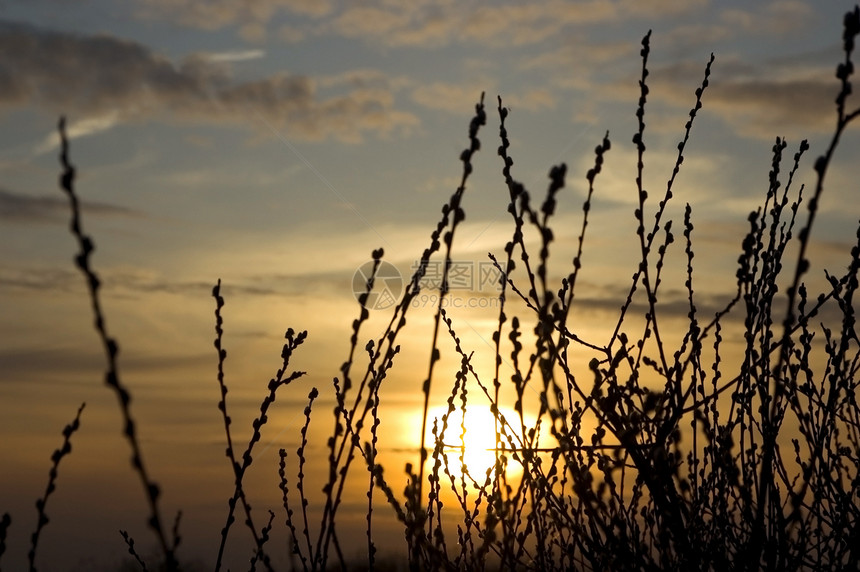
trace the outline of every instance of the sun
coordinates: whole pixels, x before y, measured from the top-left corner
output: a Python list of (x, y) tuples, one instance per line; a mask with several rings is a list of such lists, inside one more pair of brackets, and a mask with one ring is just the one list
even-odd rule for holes
[[(479, 485), (483, 483), (489, 471), (491, 477), (495, 468), (497, 443), (496, 436), (497, 423), (489, 406), (481, 405), (467, 405), (464, 422), (461, 408), (456, 408), (447, 418), (447, 425), (442, 436), (443, 449), (442, 472), (447, 462), (448, 473), (459, 479), (466, 471)], [(443, 418), (447, 411), (447, 405), (431, 409), (428, 413), (428, 429), (424, 444), (431, 456), (437, 443), (432, 431), (435, 421), (438, 432), (442, 431)], [(508, 478), (522, 472), (522, 468), (516, 462), (509, 462), (505, 473)], [(507, 408), (501, 407), (500, 412), (507, 419), (515, 419), (517, 414)], [(504, 439), (499, 447), (504, 447), (508, 441)], [(429, 467), (434, 466), (432, 457), (429, 461)]]

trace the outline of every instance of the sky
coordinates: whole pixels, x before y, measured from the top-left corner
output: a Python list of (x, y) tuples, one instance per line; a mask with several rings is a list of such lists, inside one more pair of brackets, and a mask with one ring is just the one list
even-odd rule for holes
[[(142, 547), (151, 547), (141, 492), (130, 469), (115, 399), (101, 383), (104, 366), (82, 277), (75, 271), (66, 199), (58, 188), (58, 117), (66, 115), (85, 230), (97, 244), (92, 264), (101, 277), (108, 328), (119, 341), (121, 375), (130, 389), (146, 458), (163, 489), (166, 514), (182, 509), (184, 538), (180, 556), (210, 565), (232, 488), (217, 400), (213, 284), (223, 282), (228, 403), (240, 441), (246, 438), (269, 379), (278, 368), (285, 329), (310, 332), (290, 367), (309, 372), (279, 395), (248, 478), (262, 491), (254, 500), (260, 511), (278, 508), (277, 449), (295, 452), (310, 387), (321, 390), (308, 455), (321, 464), (331, 423), (332, 383), (348, 353), (351, 324), (360, 312), (353, 291), (357, 273), (380, 246), (392, 266), (392, 296), (399, 294), (397, 276), (409, 277), (459, 179), (469, 120), (483, 91), (489, 116), (463, 202), (466, 214), (453, 247), (463, 281), (450, 293), (451, 313), (484, 372), (491, 362), (489, 340), (499, 313), (487, 252), (500, 254), (512, 231), (499, 156), (497, 96), (512, 110), (507, 120), (515, 175), (536, 198), (544, 195), (550, 166), (565, 162), (569, 181), (559, 197), (551, 278), (568, 273), (595, 148), (608, 131), (612, 146), (597, 182), (583, 261), (579, 331), (598, 337), (621, 303), (635, 265), (635, 145), (640, 40), (651, 29), (645, 187), (662, 196), (709, 56), (716, 58), (676, 186), (675, 220), (687, 201), (693, 206), (699, 300), (710, 311), (729, 299), (747, 215), (764, 197), (774, 139), (787, 138), (789, 158), (804, 137), (811, 143), (798, 176), (809, 185), (814, 158), (823, 152), (834, 124), (842, 16), (852, 3), (799, 1), (616, 0), (513, 2), (444, 1), (208, 0), (2, 0), (0, 4), (0, 432), (0, 512), (11, 513), (10, 547), (1, 562), (18, 568), (37, 517), (32, 504), (45, 488), (50, 455), (81, 402), (88, 402), (70, 456), (63, 460), (39, 555), (44, 570), (108, 569), (126, 554), (117, 528), (129, 530)], [(383, 452), (395, 483), (420, 440), (421, 384), (427, 369), (434, 292), (428, 287), (402, 337), (403, 352), (383, 391)], [(857, 226), (856, 179), (850, 171), (860, 140), (850, 129), (836, 154), (812, 248), (814, 278), (825, 268), (844, 268)], [(380, 297), (358, 347), (382, 331), (387, 316), (385, 299)], [(344, 527), (364, 523), (359, 493), (344, 508)], [(439, 377), (452, 377), (460, 360), (446, 343)], [(247, 560), (247, 534), (235, 530), (234, 567)], [(683, 296), (683, 278), (665, 291), (667, 308)], [(382, 523), (384, 546), (394, 548), (402, 533)], [(434, 385), (434, 401), (442, 405), (451, 385)], [(681, 257), (666, 279), (681, 276)]]

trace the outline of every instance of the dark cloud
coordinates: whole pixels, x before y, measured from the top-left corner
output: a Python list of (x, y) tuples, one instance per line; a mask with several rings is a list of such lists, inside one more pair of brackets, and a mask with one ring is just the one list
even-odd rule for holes
[[(770, 140), (779, 135), (791, 139), (832, 131), (835, 119), (835, 98), (840, 86), (827, 67), (796, 63), (802, 59), (801, 54), (792, 61), (780, 60), (757, 65), (732, 60), (716, 62), (703, 102), (705, 113), (716, 113), (741, 135)], [(702, 82), (704, 62), (684, 61), (651, 70), (651, 87), (655, 97), (682, 107), (689, 107), (693, 100), (693, 89)], [(630, 95), (631, 86), (625, 86), (625, 95)], [(849, 99), (849, 106), (855, 102)]]
[(267, 124), (275, 128), (289, 127), (291, 135), (311, 139), (335, 138), (357, 142), (365, 132), (384, 134), (418, 125), (417, 117), (394, 109), (391, 88), (375, 87), (371, 89), (343, 84), (339, 93), (323, 98), (318, 95), (314, 78), (283, 73), (246, 83), (237, 83), (231, 77), (229, 65), (198, 55), (190, 56), (178, 64), (140, 44), (105, 35), (85, 36), (39, 28), (30, 25), (0, 21), (0, 108), (37, 105), (55, 112), (77, 116), (116, 113), (123, 119), (161, 115), (184, 120), (237, 123), (265, 129)]
[[(205, 298), (210, 296), (215, 282), (201, 280), (168, 278), (143, 270), (108, 270), (99, 272), (107, 295), (126, 297), (148, 294), (160, 293), (190, 296), (194, 298)], [(81, 285), (80, 273), (72, 268), (65, 269), (26, 267), (8, 268), (0, 268), (0, 288), (40, 291), (73, 291)], [(245, 281), (224, 284), (222, 291), (231, 296), (272, 296), (299, 295), (307, 291), (308, 285), (323, 286), (331, 282), (332, 276), (328, 274), (305, 276), (285, 276), (276, 274), (263, 277), (253, 276)], [(347, 284), (343, 292), (348, 293)]]
[(0, 381), (5, 387), (19, 380), (31, 380), (38, 379), (40, 383), (50, 383), (51, 376), (47, 375), (60, 371), (64, 371), (64, 376), (56, 381), (65, 385), (85, 385), (79, 374), (96, 373), (103, 363), (103, 357), (99, 355), (97, 347), (84, 349), (55, 347), (45, 348), (18, 348), (0, 349), (0, 367), (4, 371), (4, 375), (0, 377)]
[[(104, 358), (96, 345), (92, 347), (57, 347), (0, 349), (0, 366), (6, 375), (0, 377), (0, 384), (9, 383), (22, 379), (38, 379), (39, 383), (50, 384), (60, 383), (65, 386), (72, 385), (89, 385), (92, 381), (81, 380), (79, 374), (96, 373), (103, 369)], [(137, 355), (130, 353), (123, 356), (124, 367), (137, 372), (170, 369), (208, 365), (212, 363), (212, 356), (207, 352), (189, 355), (160, 355), (155, 358), (150, 355)], [(59, 379), (53, 376), (58, 371), (64, 371), (66, 377)]]
[(34, 291), (71, 291), (81, 284), (81, 276), (70, 269), (60, 269), (10, 268), (0, 268), (0, 288), (7, 289), (14, 289)]
[[(17, 193), (0, 187), (0, 220), (8, 222), (30, 223), (35, 222), (56, 222), (66, 220), (69, 216), (69, 201), (57, 190), (57, 196), (33, 196)], [(81, 202), (81, 208), (88, 214), (98, 216), (140, 216), (140, 213), (131, 209), (105, 203), (95, 202)]]
[(824, 133), (831, 131), (835, 116), (835, 97), (839, 87), (834, 82), (811, 79), (783, 80), (761, 80), (735, 81), (716, 85), (708, 97), (710, 107), (734, 125), (737, 131), (743, 134), (769, 139), (777, 135), (790, 135), (785, 133), (787, 126), (801, 128), (801, 132)]
[[(611, 316), (617, 316), (628, 295), (630, 284), (624, 286), (600, 287), (597, 292), (591, 287), (588, 292), (576, 296), (573, 306), (574, 312), (595, 312)], [(659, 317), (675, 319), (686, 319), (690, 311), (687, 291), (678, 289), (661, 289), (658, 293), (657, 313)], [(704, 322), (710, 321), (717, 312), (723, 311), (734, 296), (734, 291), (723, 292), (694, 292), (694, 298), (698, 319)], [(639, 293), (635, 295), (628, 312), (628, 316), (637, 319), (650, 311), (646, 296), (640, 286)], [(727, 315), (727, 319), (738, 318), (738, 312)]]

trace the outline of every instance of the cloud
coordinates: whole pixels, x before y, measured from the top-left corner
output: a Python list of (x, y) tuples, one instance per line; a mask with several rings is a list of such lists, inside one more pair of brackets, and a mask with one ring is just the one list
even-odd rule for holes
[(593, 42), (581, 37), (573, 37), (565, 40), (564, 45), (553, 51), (545, 52), (525, 58), (518, 63), (518, 68), (522, 70), (565, 70), (566, 72), (572, 68), (578, 70), (605, 66), (619, 60), (625, 61), (638, 54), (639, 46), (634, 40), (628, 40), (612, 42)]
[(404, 11), (397, 11), (370, 6), (355, 6), (346, 10), (333, 21), (333, 28), (345, 37), (359, 37), (378, 36), (385, 44), (392, 39), (395, 33), (399, 34), (409, 26), (410, 20), (408, 12)]
[(742, 34), (760, 38), (770, 38), (787, 36), (809, 26), (816, 18), (817, 14), (808, 3), (788, 0), (756, 5), (752, 9), (726, 8), (718, 12), (715, 17), (703, 22), (682, 24), (670, 30), (661, 31), (659, 35), (659, 45), (670, 46), (676, 51), (680, 51), (712, 46), (718, 43), (730, 41)]
[(655, 20), (700, 8), (707, 0), (655, 0), (645, 3), (640, 0), (586, 0), (575, 2), (560, 0), (494, 3), (490, 6), (450, 1), (433, 1), (394, 2), (383, 0), (339, 4), (318, 0), (257, 0), (253, 2), (237, 2), (233, 0), (144, 0), (142, 14), (151, 18), (169, 19), (185, 25), (211, 30), (233, 27), (245, 39), (259, 41), (267, 37), (270, 23), (278, 22), (277, 35), (290, 43), (311, 34), (332, 34), (389, 46), (437, 47), (457, 43), (468, 43), (493, 47), (536, 45), (576, 28), (628, 18)]
[(552, 86), (564, 90), (589, 90), (603, 82), (598, 77), (607, 74), (614, 75), (627, 68), (630, 62), (636, 61), (640, 47), (634, 39), (610, 42), (592, 41), (582, 36), (574, 35), (565, 39), (558, 47), (521, 58), (513, 65), (522, 72), (537, 72), (547, 75)]
[[(66, 132), (69, 139), (73, 139), (106, 131), (110, 129), (117, 124), (120, 115), (114, 111), (109, 113), (98, 116), (88, 118), (68, 124)], [(34, 154), (42, 154), (53, 150), (59, 147), (60, 141), (58, 133), (54, 132), (47, 135), (43, 141), (34, 148)]]
[[(823, 72), (821, 64), (813, 68), (799, 62), (803, 57), (792, 58), (756, 65), (730, 61), (717, 64), (703, 99), (704, 112), (717, 114), (740, 135), (770, 140), (778, 135), (793, 139), (831, 131), (835, 118), (835, 98), (838, 91), (838, 83), (828, 71)], [(651, 70), (651, 85), (655, 100), (672, 103), (682, 107), (691, 106), (693, 89), (702, 81), (704, 64), (692, 62), (681, 62), (673, 65)], [(849, 97), (849, 107), (855, 103)]]
[(255, 49), (251, 50), (245, 50), (209, 53), (204, 56), (213, 62), (231, 62), (244, 61), (263, 58), (266, 54), (265, 50)]
[[(340, 270), (320, 270), (307, 273), (290, 274), (278, 273), (244, 274), (226, 279), (223, 288), (226, 295), (246, 298), (255, 297), (265, 297), (306, 296), (311, 293), (316, 296), (342, 296), (347, 299), (351, 296), (350, 281), (354, 269), (350, 268), (348, 273)], [(141, 267), (116, 266), (100, 269), (99, 274), (107, 295), (115, 298), (134, 299), (147, 295), (162, 294), (187, 297), (197, 300), (204, 300), (211, 295), (214, 281), (193, 276), (168, 276), (159, 271)], [(23, 292), (75, 292), (81, 285), (81, 275), (72, 268), (64, 269), (30, 266), (0, 266), (0, 290)]]
[(601, 1), (592, 1), (573, 4), (562, 2), (499, 5), (490, 7), (481, 7), (465, 19), (462, 31), (465, 37), (471, 40), (487, 44), (527, 45), (540, 43), (557, 34), (567, 25), (582, 25), (609, 20), (617, 14), (613, 3)]
[(403, 76), (391, 78), (383, 71), (371, 68), (354, 68), (341, 73), (330, 75), (314, 77), (317, 86), (321, 88), (331, 88), (343, 86), (347, 86), (356, 89), (365, 89), (372, 88), (396, 90), (409, 85), (412, 81)]
[(313, 78), (282, 73), (253, 81), (237, 82), (231, 78), (229, 63), (212, 61), (203, 54), (195, 54), (177, 64), (140, 44), (105, 35), (85, 36), (49, 30), (18, 23), (0, 22), (0, 108), (36, 105), (56, 113), (89, 117), (78, 128), (82, 134), (108, 128), (115, 121), (166, 116), (174, 119), (209, 123), (218, 122), (288, 130), (291, 137), (317, 140), (331, 138), (352, 142), (360, 141), (365, 133), (385, 135), (410, 129), (420, 123), (414, 115), (395, 109), (391, 87), (380, 79), (373, 90), (344, 84), (340, 90), (323, 98), (317, 92), (317, 83)]
[[(212, 292), (213, 283), (189, 279), (166, 278), (155, 272), (139, 268), (110, 268), (99, 272), (103, 282), (111, 295), (125, 297), (153, 293), (161, 293), (192, 296), (199, 299), (207, 296)], [(37, 291), (72, 291), (80, 285), (80, 274), (73, 269), (64, 269), (32, 267), (0, 267), (0, 287), (10, 289)], [(235, 294), (260, 296), (283, 295), (285, 287), (277, 288), (248, 282), (241, 284), (230, 284), (230, 290)]]
[(306, 36), (305, 31), (297, 27), (289, 25), (282, 25), (278, 31), (278, 38), (287, 43), (297, 43), (303, 40)]
[(706, 0), (661, 0), (645, 3), (635, 0), (587, 0), (573, 3), (560, 0), (512, 2), (478, 6), (454, 2), (436, 3), (372, 3), (348, 8), (326, 23), (334, 32), (347, 37), (361, 38), (393, 46), (406, 45), (428, 47), (458, 43), (467, 43), (495, 47), (537, 45), (577, 28), (612, 22), (624, 17), (652, 20), (677, 15), (701, 6)]
[[(675, 54), (682, 58), (693, 52), (708, 53), (702, 48), (738, 41), (748, 37), (770, 40), (795, 33), (817, 17), (808, 5), (802, 2), (786, 1), (767, 4), (748, 10), (715, 6), (713, 15), (708, 18), (666, 20), (655, 33), (652, 42), (658, 52)], [(552, 72), (552, 85), (563, 89), (584, 90), (594, 87), (597, 75), (611, 78), (619, 72), (628, 73), (630, 63), (639, 61), (639, 45), (632, 37), (621, 41), (607, 41), (587, 32), (582, 34), (566, 33), (563, 40), (554, 44), (545, 51), (527, 55), (516, 62), (516, 68), (523, 71)], [(666, 0), (657, 2), (639, 3), (618, 2), (614, 4), (617, 15), (632, 19), (654, 20), (664, 16), (679, 16), (683, 11), (701, 8), (706, 2), (684, 3)], [(694, 63), (684, 62), (687, 80), (700, 81), (705, 60)], [(738, 67), (739, 63), (720, 50), (716, 66), (718, 72), (723, 73), (727, 65)], [(790, 54), (791, 64), (797, 67), (798, 59), (808, 59), (811, 54)], [(624, 97), (638, 96), (638, 88), (634, 81), (631, 89), (624, 89)], [(819, 70), (821, 61), (819, 57), (813, 61)]]
[[(782, 81), (762, 79), (756, 80), (725, 82), (714, 87), (713, 93), (709, 94), (708, 103), (711, 110), (717, 112), (741, 134), (770, 140), (777, 135), (793, 138), (801, 137), (806, 133), (825, 133), (831, 131), (835, 115), (834, 101), (837, 88), (834, 82), (811, 79)], [(792, 133), (785, 133), (789, 127)]]
[[(67, 219), (69, 215), (69, 203), (57, 190), (57, 196), (33, 196), (17, 193), (0, 187), (0, 220), (8, 222), (28, 223), (37, 222), (54, 222)], [(81, 202), (81, 208), (87, 213), (96, 216), (141, 216), (138, 211), (110, 204), (98, 202)]]
[(757, 7), (755, 12), (734, 8), (729, 8), (722, 11), (720, 15), (721, 22), (733, 29), (780, 36), (785, 35), (804, 28), (816, 17), (816, 13), (810, 4), (794, 0), (784, 0)]
[(538, 111), (542, 109), (551, 109), (555, 107), (556, 103), (555, 97), (548, 91), (544, 89), (531, 89), (519, 94), (513, 94), (505, 98), (505, 105), (510, 108), (524, 109), (530, 111)]
[(557, 34), (567, 25), (581, 25), (609, 20), (617, 13), (614, 3), (600, 0), (573, 4), (557, 1), (534, 3), (513, 3), (473, 8), (456, 3), (434, 4), (374, 4), (349, 7), (324, 24), (325, 28), (341, 36), (366, 40), (391, 46), (412, 46), (431, 47), (463, 42), (496, 47), (513, 45), (517, 46), (537, 44)]
[[(460, 115), (472, 108), (479, 100), (481, 92), (485, 91), (490, 101), (494, 101), (496, 89), (494, 80), (484, 80), (472, 82), (468, 85), (438, 82), (416, 87), (411, 94), (413, 101), (427, 108), (439, 110)], [(547, 90), (534, 88), (520, 93), (502, 94), (505, 105), (509, 107), (531, 111), (554, 108), (556, 103), (555, 97)]]
[(1, 267), (0, 272), (0, 288), (7, 289), (19, 289), (31, 291), (61, 291), (70, 292), (81, 283), (80, 274), (71, 269), (16, 267)]
[(676, 50), (690, 50), (704, 46), (712, 46), (732, 38), (737, 32), (737, 28), (726, 24), (709, 22), (705, 23), (686, 24), (680, 25), (666, 32), (661, 33), (659, 39), (660, 44), (672, 47)]
[(413, 101), (427, 108), (461, 114), (470, 109), (478, 102), (483, 88), (478, 85), (468, 85), (437, 82), (415, 88), (411, 94)]
[(208, 30), (215, 30), (235, 25), (239, 27), (245, 37), (265, 35), (266, 24), (277, 15), (288, 14), (316, 18), (323, 17), (332, 11), (332, 3), (327, 0), (256, 0), (252, 2), (238, 2), (234, 0), (207, 0), (203, 2), (196, 0), (143, 0), (140, 12), (142, 16), (154, 19), (159, 18), (169, 19), (185, 25)]

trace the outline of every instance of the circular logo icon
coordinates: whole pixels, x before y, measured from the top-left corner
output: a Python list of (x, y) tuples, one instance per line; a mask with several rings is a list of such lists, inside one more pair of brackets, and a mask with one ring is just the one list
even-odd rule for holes
[[(400, 297), (403, 289), (403, 279), (398, 269), (393, 265), (385, 261), (380, 261), (374, 280), (373, 290), (368, 295), (366, 307), (373, 310), (384, 310), (394, 306)], [(361, 295), (367, 292), (367, 284), (373, 270), (374, 263), (371, 259), (356, 269), (352, 281), (353, 296), (358, 300)]]

